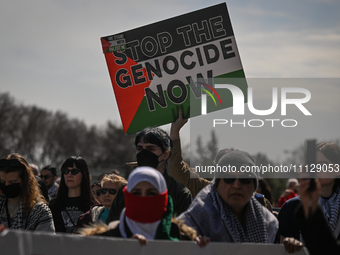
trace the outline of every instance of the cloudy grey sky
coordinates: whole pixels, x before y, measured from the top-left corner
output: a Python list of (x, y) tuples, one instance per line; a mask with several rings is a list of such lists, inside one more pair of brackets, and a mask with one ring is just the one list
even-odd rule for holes
[[(220, 1), (184, 0), (161, 1), (151, 0), (139, 1), (135, 0), (115, 1), (102, 0), (92, 1), (61, 0), (57, 1), (45, 0), (35, 0), (29, 1), (14, 0), (0, 2), (0, 92), (9, 92), (18, 102), (28, 105), (35, 105), (52, 111), (61, 110), (70, 116), (84, 121), (88, 124), (103, 125), (110, 120), (120, 125), (120, 119), (105, 61), (101, 48), (100, 37), (118, 33), (220, 3)], [(252, 78), (339, 78), (340, 64), (340, 2), (336, 0), (287, 0), (283, 1), (247, 0), (226, 1), (246, 76)], [(337, 94), (340, 88), (336, 87), (332, 91), (333, 96)], [(335, 112), (337, 119), (339, 114)], [(315, 94), (319, 93), (317, 88)]]

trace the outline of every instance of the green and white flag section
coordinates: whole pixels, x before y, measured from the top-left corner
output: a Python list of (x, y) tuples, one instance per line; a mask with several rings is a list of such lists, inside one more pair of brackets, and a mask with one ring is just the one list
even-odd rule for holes
[(125, 133), (132, 133), (137, 132), (148, 126), (159, 126), (175, 121), (178, 116), (178, 109), (183, 109), (185, 118), (201, 115), (202, 95), (207, 94), (206, 107), (207, 113), (232, 106), (232, 97), (230, 91), (224, 89), (220, 92), (214, 89), (214, 84), (221, 80), (220, 78), (228, 79), (228, 84), (232, 83), (229, 78), (234, 80), (233, 84), (239, 87), (246, 97), (247, 86), (244, 73), (238, 51), (226, 4), (222, 3), (217, 5), (196, 11), (121, 33), (101, 38), (102, 46)]

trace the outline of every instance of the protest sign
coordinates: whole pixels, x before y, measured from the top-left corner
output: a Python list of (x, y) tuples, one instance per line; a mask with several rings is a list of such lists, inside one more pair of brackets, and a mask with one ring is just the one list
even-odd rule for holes
[(218, 94), (214, 88), (215, 81), (219, 78), (242, 78), (233, 83), (246, 94), (247, 86), (226, 4), (222, 3), (217, 5), (182, 15), (135, 29), (101, 38), (102, 46), (125, 133), (132, 133), (137, 132), (148, 126), (158, 126), (172, 122), (178, 118), (178, 108), (183, 109), (185, 118), (201, 115), (202, 97), (203, 93), (209, 95), (205, 101), (207, 113), (232, 106), (232, 100), (231, 93)]

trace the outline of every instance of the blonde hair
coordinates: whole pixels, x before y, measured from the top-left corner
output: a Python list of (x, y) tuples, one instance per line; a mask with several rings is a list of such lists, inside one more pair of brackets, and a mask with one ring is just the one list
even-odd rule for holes
[(104, 183), (108, 182), (108, 181), (114, 184), (118, 184), (119, 188), (122, 187), (122, 186), (127, 184), (127, 180), (122, 177), (115, 174), (107, 174), (106, 176), (105, 174), (101, 181), (101, 187), (103, 187)]

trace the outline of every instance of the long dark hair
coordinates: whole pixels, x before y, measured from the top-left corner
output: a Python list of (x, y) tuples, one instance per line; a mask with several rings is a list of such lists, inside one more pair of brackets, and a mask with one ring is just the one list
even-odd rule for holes
[(144, 143), (149, 143), (154, 144), (160, 147), (163, 153), (167, 150), (170, 150), (170, 154), (171, 153), (173, 146), (172, 140), (171, 139), (169, 135), (163, 130), (159, 128), (154, 127), (152, 128), (148, 127), (138, 133), (135, 138), (135, 145), (137, 148), (137, 145), (143, 137)]
[[(81, 199), (86, 205), (90, 206), (94, 204), (94, 199), (91, 191), (90, 180), (90, 176), (88, 166), (86, 161), (82, 157), (76, 156), (71, 156), (62, 164), (61, 169), (62, 173), (62, 169), (70, 167), (76, 166), (76, 168), (80, 169), (82, 173), (81, 190)], [(64, 174), (61, 174), (61, 178), (59, 187), (57, 195), (54, 202), (57, 206), (62, 206), (65, 202), (68, 197), (68, 188), (65, 182)]]

